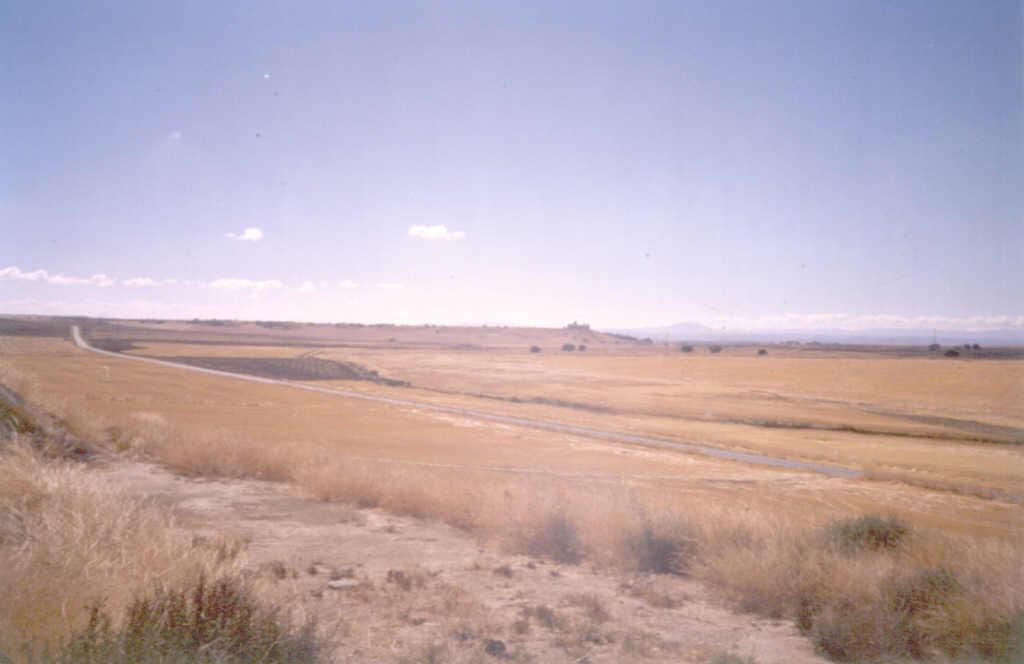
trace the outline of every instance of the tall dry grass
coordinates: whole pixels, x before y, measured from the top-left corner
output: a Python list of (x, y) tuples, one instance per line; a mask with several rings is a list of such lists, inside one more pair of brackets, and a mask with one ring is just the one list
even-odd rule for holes
[(173, 519), (165, 512), (115, 489), (87, 467), (46, 457), (24, 441), (15, 439), (0, 445), (0, 588), (4, 589), (0, 607), (0, 650), (13, 656), (56, 646), (85, 624), (90, 606), (98, 602), (117, 613), (140, 591), (156, 588), (172, 588), (201, 574), (213, 575), (233, 570), (238, 549), (227, 542), (198, 542), (175, 527)]
[(737, 510), (726, 502), (713, 504), (624, 483), (580, 481), (567, 477), (509, 473), (345, 457), (317, 442), (284, 440), (272, 446), (227, 432), (210, 431), (201, 437), (178, 435), (173, 424), (154, 414), (135, 414), (116, 425), (92, 423), (85, 428), (120, 450), (147, 455), (188, 474), (259, 478), (288, 482), (321, 499), (343, 501), (405, 515), (442, 520), (473, 533), (481, 540), (512, 551), (529, 553), (568, 563), (586, 560), (613, 568), (639, 572), (692, 574), (715, 586), (740, 607), (766, 615), (791, 618), (812, 638), (820, 651), (844, 662), (890, 657), (924, 657), (932, 654), (1003, 661), (1024, 656), (1024, 555), (1012, 542), (952, 537), (912, 526), (899, 548), (855, 551), (836, 545), (829, 524), (838, 514), (793, 515), (770, 505), (751, 510)]

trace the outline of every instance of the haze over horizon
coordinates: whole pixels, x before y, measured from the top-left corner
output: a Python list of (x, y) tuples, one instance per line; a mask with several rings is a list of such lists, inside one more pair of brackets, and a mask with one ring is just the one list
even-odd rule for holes
[(0, 313), (455, 324), (488, 323), (560, 326), (575, 319), (603, 329), (698, 323), (717, 329), (1024, 329), (1024, 20), (1020, 1), (987, 2), (812, 2), (484, 4), (192, 3), (6, 3), (0, 10)]

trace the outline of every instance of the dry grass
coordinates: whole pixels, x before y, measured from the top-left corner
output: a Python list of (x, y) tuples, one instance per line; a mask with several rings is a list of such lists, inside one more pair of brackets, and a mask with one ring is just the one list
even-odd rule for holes
[[(1024, 392), (1024, 361), (945, 362), (922, 358), (818, 356), (788, 350), (764, 359), (735, 348), (728, 357), (661, 355), (650, 351), (565, 357), (562, 353), (540, 354), (494, 350), (486, 352), (411, 349), (349, 348), (322, 350), (324, 358), (364, 365), (386, 376), (410, 382), (412, 389), (335, 382), (336, 387), (521, 416), (564, 421), (593, 427), (704, 441), (715, 445), (838, 464), (869, 471), (870, 475), (981, 496), (1018, 495), (1024, 478)], [(193, 346), (178, 344), (150, 344), (137, 352), (159, 356), (198, 353), (220, 358), (254, 355), (266, 358), (293, 357), (299, 351), (286, 347)]]
[[(285, 480), (320, 498), (382, 508), (395, 513), (447, 521), (507, 550), (530, 553), (569, 563), (580, 559), (632, 572), (693, 574), (715, 585), (740, 606), (758, 613), (795, 619), (825, 653), (848, 659), (943, 652), (955, 657), (972, 652), (994, 659), (1009, 657), (1024, 595), (1024, 557), (1016, 548), (1022, 530), (1020, 506), (926, 491), (900, 484), (827, 480), (687, 457), (615, 448), (528, 431), (510, 431), (390, 408), (260, 386), (115, 361), (115, 379), (104, 385), (92, 357), (74, 356), (63, 369), (41, 360), (22, 363), (75, 426), (120, 448), (148, 455), (187, 473)], [(900, 547), (849, 551), (835, 545), (828, 523), (884, 508), (903, 520), (912, 531)], [(971, 473), (1003, 463), (1006, 478), (1017, 477), (1020, 451), (999, 446), (961, 448), (984, 459)], [(577, 637), (567, 636), (568, 650), (598, 634), (581, 623)], [(914, 457), (922, 465), (931, 457), (906, 445), (887, 455)], [(953, 444), (940, 443), (931, 451), (942, 453)]]
[[(825, 654), (847, 661), (891, 655), (918, 657), (937, 651), (953, 656), (971, 652), (997, 661), (1011, 653), (1015, 616), (1024, 609), (1024, 556), (1009, 542), (946, 537), (931, 531), (910, 532), (910, 526), (896, 519), (868, 518), (809, 527), (773, 510), (739, 514), (698, 502), (668, 504), (658, 491), (625, 486), (582, 485), (554, 478), (498, 476), (488, 473), (329, 458), (301, 445), (274, 451), (245, 444), (202, 440), (193, 454), (190, 444), (174, 440), (150, 450), (159, 457), (197, 473), (223, 472), (225, 463), (232, 463), (230, 474), (285, 478), (323, 498), (382, 508), (394, 513), (447, 521), (507, 549), (570, 564), (586, 559), (621, 570), (660, 573), (695, 574), (717, 586), (746, 610), (796, 620)], [(566, 652), (580, 654), (605, 636), (593, 618), (577, 617), (558, 627), (560, 645)], [(936, 569), (956, 581), (919, 607), (914, 584)], [(646, 589), (652, 605), (672, 608), (676, 600)], [(202, 468), (203, 451), (217, 463)]]
[(27, 647), (34, 649), (58, 644), (88, 619), (88, 607), (99, 600), (115, 612), (124, 607), (138, 590), (153, 587), (170, 587), (198, 575), (232, 569), (237, 549), (227, 542), (195, 542), (174, 527), (173, 520), (165, 513), (115, 490), (87, 469), (77, 465), (46, 458), (25, 444), (12, 442), (0, 450), (0, 587), (4, 588), (4, 601), (0, 603), (0, 642), (9, 654)]

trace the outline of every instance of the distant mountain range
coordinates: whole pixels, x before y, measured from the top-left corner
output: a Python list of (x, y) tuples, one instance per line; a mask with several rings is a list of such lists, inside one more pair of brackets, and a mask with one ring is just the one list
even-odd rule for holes
[(853, 344), (896, 345), (927, 345), (934, 342), (945, 345), (976, 343), (983, 345), (1024, 345), (1024, 329), (999, 329), (974, 331), (939, 329), (874, 329), (854, 330), (832, 329), (747, 330), (737, 329), (716, 329), (694, 322), (682, 322), (670, 326), (615, 329), (603, 329), (599, 331), (652, 339), (657, 342), (702, 341), (730, 343), (754, 342), (767, 343), (784, 343), (788, 341)]

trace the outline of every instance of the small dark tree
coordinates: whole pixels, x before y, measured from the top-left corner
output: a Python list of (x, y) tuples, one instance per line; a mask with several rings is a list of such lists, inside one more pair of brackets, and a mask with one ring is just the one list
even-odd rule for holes
[(932, 352), (937, 352), (941, 350), (941, 346), (937, 343), (932, 343), (934, 344), (929, 345), (928, 349)]
[(948, 350), (943, 354), (947, 357), (959, 357), (960, 353), (956, 350), (950, 349), (951, 350)]
[(574, 344), (570, 343), (566, 343), (562, 345), (561, 350), (565, 352), (572, 352), (576, 350), (576, 346)]
[(693, 351), (693, 346), (691, 345), (681, 345), (680, 347), (680, 351), (685, 353), (689, 353)]
[(757, 351), (757, 355), (762, 356), (767, 355), (767, 350), (762, 348)]
[(710, 345), (712, 346), (708, 346), (708, 351), (713, 354), (716, 354), (721, 352), (722, 348), (720, 345)]
[(581, 344), (578, 346), (578, 350), (581, 352), (583, 352), (587, 350), (587, 346), (583, 344)]
[(533, 345), (529, 349), (531, 353), (540, 353), (542, 349), (538, 346), (537, 345)]
[(975, 350), (981, 350), (981, 346), (978, 344), (976, 343), (972, 345), (972, 349)]

